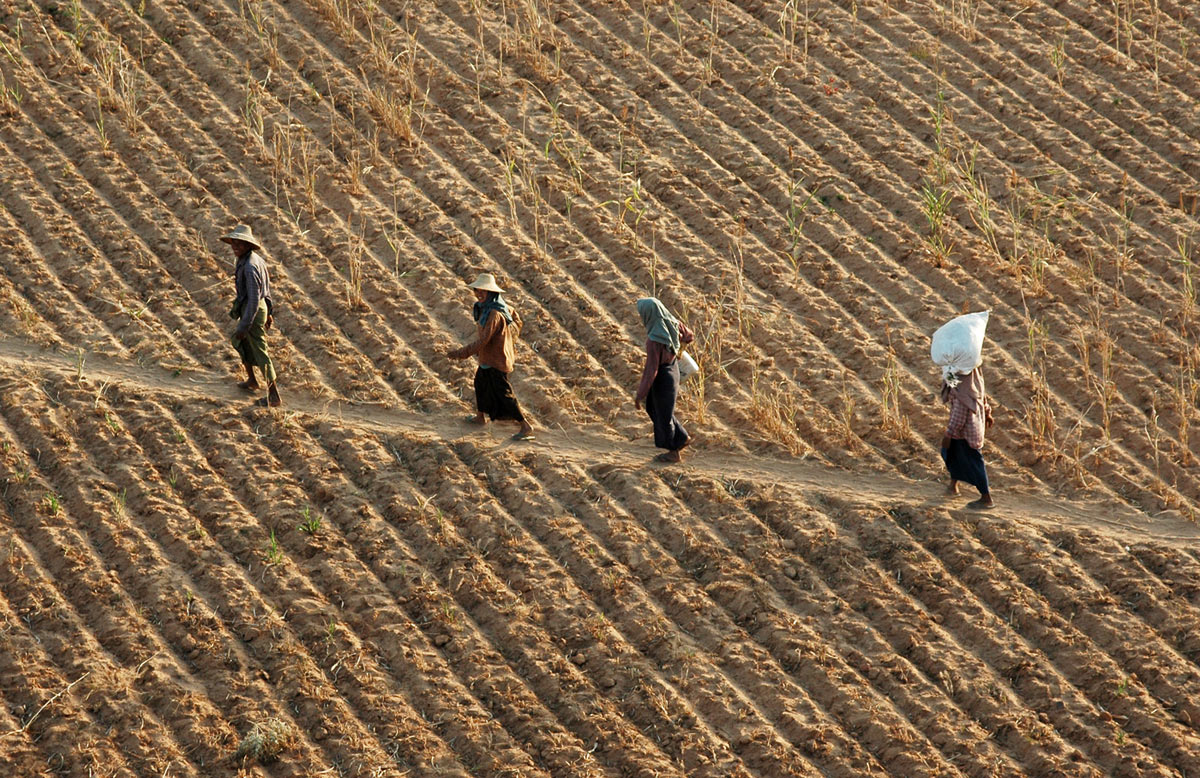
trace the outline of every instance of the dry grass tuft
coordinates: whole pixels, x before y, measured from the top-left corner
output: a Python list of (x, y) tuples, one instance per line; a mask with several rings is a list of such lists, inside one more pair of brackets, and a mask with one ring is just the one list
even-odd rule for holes
[(263, 764), (275, 761), (282, 752), (293, 745), (296, 739), (296, 735), (290, 724), (280, 719), (273, 718), (255, 724), (239, 744), (236, 754), (237, 759), (251, 758)]

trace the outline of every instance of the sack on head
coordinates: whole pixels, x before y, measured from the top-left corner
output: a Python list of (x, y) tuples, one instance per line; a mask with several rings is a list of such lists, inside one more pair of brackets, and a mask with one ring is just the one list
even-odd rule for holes
[(942, 326), (933, 334), (931, 342), (931, 356), (934, 363), (940, 368), (943, 380), (952, 386), (958, 383), (957, 375), (970, 372), (981, 364), (981, 353), (990, 311), (982, 311), (956, 317)]

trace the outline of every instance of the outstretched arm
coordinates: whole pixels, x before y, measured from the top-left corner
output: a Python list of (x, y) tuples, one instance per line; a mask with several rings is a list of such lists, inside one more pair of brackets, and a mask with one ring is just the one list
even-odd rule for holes
[(452, 359), (465, 359), (479, 352), (482, 347), (493, 338), (505, 323), (504, 317), (498, 311), (492, 311), (485, 323), (479, 330), (476, 338), (470, 343), (460, 348), (447, 352), (447, 356)]

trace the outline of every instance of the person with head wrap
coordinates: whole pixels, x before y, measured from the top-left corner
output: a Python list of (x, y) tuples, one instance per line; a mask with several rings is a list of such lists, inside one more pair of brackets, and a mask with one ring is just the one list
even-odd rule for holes
[(639, 298), (636, 306), (647, 335), (645, 346), (646, 356), (642, 377), (635, 394), (635, 407), (644, 407), (653, 424), (655, 446), (667, 450), (655, 458), (663, 462), (680, 462), (682, 449), (690, 443), (689, 435), (674, 414), (680, 377), (678, 359), (683, 344), (692, 342), (694, 336), (690, 330), (670, 313), (656, 297)]

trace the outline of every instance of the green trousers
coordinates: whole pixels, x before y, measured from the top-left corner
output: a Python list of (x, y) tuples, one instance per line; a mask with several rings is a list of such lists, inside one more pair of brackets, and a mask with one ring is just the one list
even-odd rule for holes
[(246, 336), (234, 345), (241, 355), (242, 363), (249, 368), (257, 366), (268, 383), (274, 383), (276, 379), (276, 371), (270, 355), (266, 339), (266, 321), (268, 314), (266, 302), (260, 301), (256, 314)]

